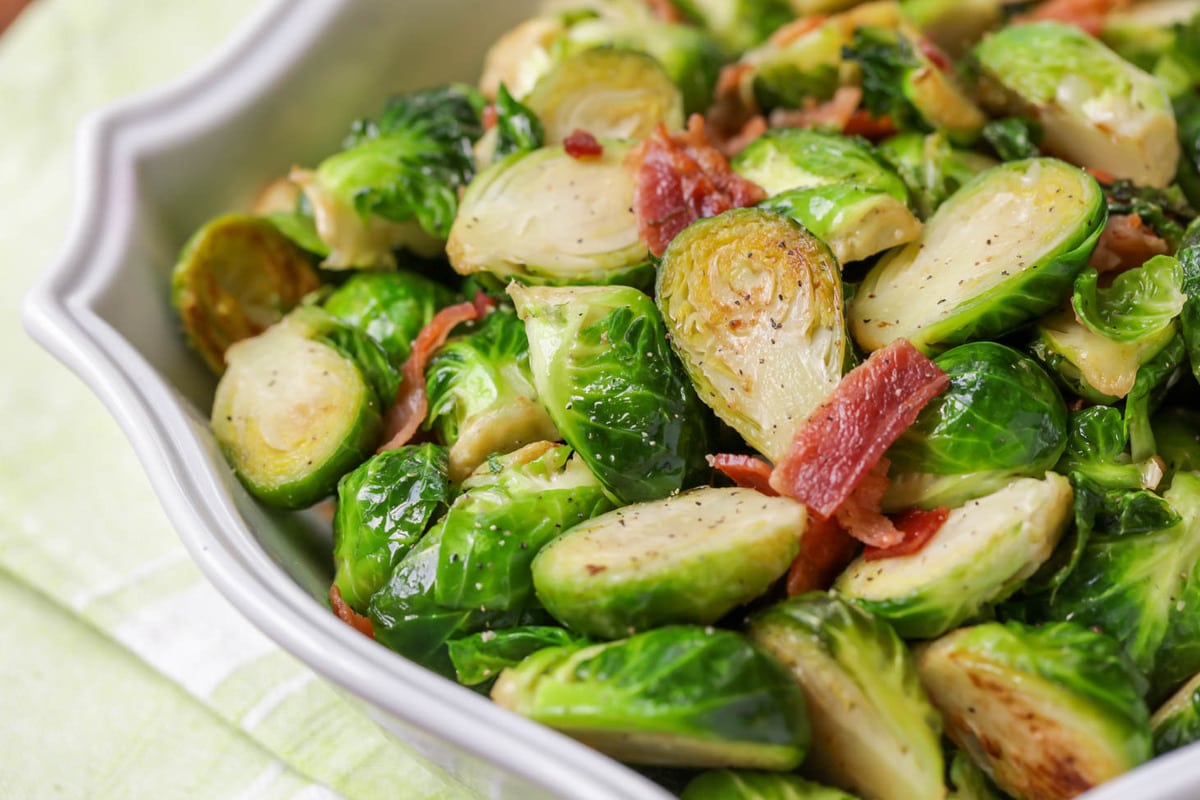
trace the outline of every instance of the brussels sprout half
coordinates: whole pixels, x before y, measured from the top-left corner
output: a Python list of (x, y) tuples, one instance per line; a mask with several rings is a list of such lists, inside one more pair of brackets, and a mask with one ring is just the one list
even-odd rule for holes
[(260, 333), (278, 321), (306, 295), (320, 287), (320, 280), (307, 255), (286, 237), (267, 219), (241, 214), (228, 214), (207, 222), (185, 244), (173, 269), (171, 289), (171, 300), (181, 322), (188, 343), (214, 373), (220, 375), (226, 368), (225, 353), (232, 344)]
[(804, 691), (812, 726), (812, 748), (804, 768), (822, 781), (876, 800), (940, 800), (944, 797), (941, 722), (921, 687), (908, 649), (889, 625), (834, 594), (813, 593), (791, 598), (750, 618), (750, 638), (763, 646), (790, 669)]
[(558, 144), (574, 131), (583, 130), (599, 138), (642, 139), (650, 135), (660, 123), (673, 130), (683, 127), (683, 103), (679, 90), (655, 59), (646, 54), (631, 50), (596, 49), (583, 51), (558, 63), (538, 81), (524, 102), (538, 117), (545, 130), (545, 144)]
[(491, 165), (471, 182), (462, 200), (445, 250), (455, 270), (463, 276), (486, 271), (505, 281), (513, 277), (529, 283), (569, 284), (574, 283), (647, 283), (650, 273), (648, 249), (639, 237), (637, 219), (633, 211), (635, 175), (624, 159), (630, 145), (613, 140), (603, 140), (603, 154), (595, 157), (573, 158), (560, 146), (546, 147), (530, 152), (517, 152)]
[(991, 112), (1027, 114), (1036, 118), (1044, 129), (1044, 149), (1074, 162), (1149, 186), (1165, 187), (1175, 176), (1180, 150), (1171, 104), (1164, 90), (1153, 78), (1127, 62), (1075, 26), (1054, 22), (1009, 26), (984, 39), (971, 53), (980, 77), (980, 100)]
[(569, 627), (595, 637), (616, 638), (666, 623), (713, 623), (734, 608), (763, 594), (788, 568), (797, 553), (806, 518), (804, 506), (790, 499), (767, 496), (748, 488), (702, 488), (660, 500), (623, 507), (579, 525), (544, 549), (533, 563), (534, 584), (539, 598), (550, 613)]
[(1083, 171), (1055, 159), (1040, 158), (1002, 164), (982, 173), (947, 201), (930, 217), (919, 239), (884, 256), (865, 277), (847, 308), (851, 331), (859, 345), (871, 352), (902, 336), (926, 351), (974, 339), (994, 338), (1053, 308), (1065, 297), (1076, 274), (1084, 267), (1107, 217), (1104, 196), (1096, 180)]
[(228, 368), (217, 385), (210, 424), (221, 450), (247, 489), (266, 504), (287, 508), (303, 508), (332, 493), (340, 477), (363, 461), (373, 449), (382, 430), (381, 411), (395, 396), (398, 378), (378, 345), (359, 331), (344, 324), (314, 306), (302, 306), (260, 335), (234, 344), (227, 353)]
[(421, 275), (405, 270), (392, 272), (357, 273), (329, 294), (323, 305), (325, 310), (337, 318), (361, 330), (381, 345), (394, 364), (400, 365), (411, 353), (411, 346), (420, 331), (440, 309), (454, 302), (454, 294), (447, 288)]
[(500, 705), (556, 729), (622, 761), (669, 766), (708, 767), (738, 767), (787, 770), (798, 766), (809, 744), (809, 731), (804, 700), (794, 681), (778, 663), (734, 632), (685, 625), (653, 629), (623, 640), (594, 645), (576, 645), (543, 650), (502, 673), (492, 691), (492, 699)]
[(808, 781), (793, 774), (774, 773), (724, 769), (704, 772), (688, 783), (680, 796), (680, 800), (858, 800), (843, 791)]
[(1151, 754), (1148, 713), (1140, 692), (1144, 684), (1113, 639), (1071, 622), (1033, 628), (1011, 622), (992, 623), (956, 630), (917, 651), (917, 666), (926, 689), (945, 720), (949, 737), (972, 757), (1003, 791), (1014, 796), (1053, 800), (1071, 798), (1144, 762)]
[(513, 283), (508, 290), (526, 327), (530, 348), (530, 363), (536, 390), (560, 434), (579, 454), (610, 493), (624, 503), (660, 498), (697, 484), (707, 472), (706, 454), (710, 451), (709, 419), (668, 343), (666, 329), (654, 303), (642, 293), (629, 287), (522, 287)]
[(854, 600), (890, 624), (904, 638), (931, 638), (939, 636), (1009, 596), (1048, 559), (1073, 517), (1071, 481), (1055, 473), (1046, 473), (1045, 479), (1020, 478), (1001, 489), (953, 510), (934, 536), (915, 554), (868, 561), (860, 557), (836, 580), (833, 589)]
[(797, 426), (829, 394), (841, 378), (849, 350), (842, 315), (842, 289), (838, 266), (825, 245), (791, 219), (759, 209), (736, 209), (692, 224), (671, 241), (659, 266), (656, 297), (675, 348), (702, 399), (752, 446), (775, 462), (789, 449)]
[(357, 612), (363, 612), (371, 596), (386, 581), (392, 570), (424, 533), (436, 515), (448, 505), (452, 496), (452, 488), (447, 477), (447, 459), (445, 449), (432, 444), (422, 444), (386, 451), (371, 458), (341, 478), (337, 485), (338, 503), (333, 522), (333, 553), (336, 572), (334, 581), (344, 601)]
[(964, 501), (993, 491), (1019, 476), (1037, 476), (1056, 465), (1067, 443), (1067, 408), (1057, 387), (1036, 361), (996, 342), (973, 342), (952, 348), (935, 359), (936, 365), (950, 376), (950, 387), (929, 403), (886, 453), (890, 462), (889, 485), (883, 500), (884, 511), (896, 511), (916, 505), (925, 508), (960, 505)]
[(990, 30), (1000, 25), (1004, 15), (1004, 0), (900, 0), (900, 6), (906, 17), (940, 48), (953, 58), (960, 58)]
[(538, 443), (486, 463), (462, 485), (462, 491), (446, 513), (397, 565), (387, 582), (371, 597), (368, 609), (376, 640), (409, 658), (448, 676), (454, 674), (447, 647), (450, 640), (488, 629), (541, 623), (546, 615), (538, 613), (530, 571), (531, 562), (541, 547), (570, 527), (612, 507), (597, 481), (569, 447)]

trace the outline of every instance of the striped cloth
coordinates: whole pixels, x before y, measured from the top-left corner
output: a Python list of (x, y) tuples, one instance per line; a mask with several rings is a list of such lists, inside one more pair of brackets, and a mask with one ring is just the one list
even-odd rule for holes
[(243, 0), (38, 0), (0, 39), (0, 357), (5, 373), (0, 392), (0, 608), (0, 797), (21, 800), (46, 798), (296, 800), (360, 799), (465, 800), (470, 794), (401, 744), (384, 735), (359, 709), (244, 621), (202, 577), (176, 539), (124, 437), (97, 399), (19, 330), (18, 306), (39, 265), (50, 263), (64, 236), (71, 207), (74, 127), (88, 110), (178, 75), (212, 49), (253, 7)]

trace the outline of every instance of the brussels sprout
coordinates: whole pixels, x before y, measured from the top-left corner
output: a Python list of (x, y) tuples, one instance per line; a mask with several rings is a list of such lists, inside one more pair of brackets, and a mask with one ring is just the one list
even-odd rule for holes
[(599, 138), (644, 139), (661, 123), (674, 130), (683, 127), (683, 102), (679, 90), (655, 59), (643, 53), (630, 50), (595, 49), (583, 51), (558, 63), (537, 82), (525, 102), (545, 126), (546, 144), (559, 144), (575, 130), (584, 130)]
[(955, 347), (935, 359), (936, 365), (950, 376), (950, 387), (927, 404), (915, 421), (886, 452), (891, 465), (883, 510), (892, 511), (918, 505), (924, 508), (959, 505), (964, 501), (993, 491), (1018, 476), (1037, 476), (1056, 465), (1067, 442), (1067, 408), (1057, 388), (1038, 363), (1006, 346), (992, 342), (975, 342)]
[(836, 580), (833, 589), (852, 599), (890, 624), (904, 638), (931, 638), (939, 636), (1009, 596), (1047, 560), (1072, 518), (1072, 489), (1067, 477), (1047, 472), (1044, 479), (1018, 478), (1001, 489), (953, 510), (936, 534), (916, 554), (868, 561), (860, 557)]
[(534, 562), (533, 573), (537, 597), (557, 620), (589, 636), (616, 638), (665, 623), (713, 623), (734, 608), (761, 595), (786, 572), (799, 549), (799, 538), (805, 527), (804, 506), (787, 498), (769, 497), (749, 488), (702, 488), (660, 500), (622, 507), (577, 526), (542, 551)]
[(914, 208), (921, 219), (928, 219), (942, 202), (981, 172), (996, 165), (995, 160), (975, 152), (952, 147), (945, 133), (939, 132), (925, 135), (915, 132), (896, 134), (883, 142), (876, 149), (877, 154), (899, 174), (907, 187)]
[(1104, 196), (1094, 178), (1056, 159), (1032, 159), (1004, 164), (983, 172), (936, 210), (917, 240), (884, 256), (866, 276), (847, 308), (851, 331), (860, 346), (873, 351), (902, 336), (927, 351), (973, 339), (993, 338), (1051, 309), (1062, 300), (1076, 274), (1084, 267), (1105, 222)]
[(846, 183), (803, 189), (788, 190), (759, 203), (759, 207), (791, 217), (827, 244), (840, 264), (846, 264), (864, 259), (880, 252), (913, 240), (920, 234), (921, 224), (905, 203), (886, 193), (856, 184)]
[(543, 650), (502, 673), (492, 692), (492, 699), (502, 706), (561, 731), (619, 760), (635, 763), (698, 767), (739, 767), (788, 770), (799, 764), (809, 744), (809, 730), (803, 697), (786, 670), (735, 632), (686, 626), (672, 626), (647, 631), (623, 640), (593, 645), (576, 645)]
[(736, 55), (764, 41), (775, 30), (793, 19), (795, 15), (788, 0), (676, 0), (675, 5), (686, 17), (708, 31), (727, 53)]
[(448, 341), (437, 351), (426, 367), (426, 390), (429, 408), (424, 426), (436, 433), (440, 441), (449, 446), (449, 473), (452, 480), (460, 482), (491, 454), (508, 452), (528, 443), (559, 438), (556, 428), (538, 398), (529, 366), (529, 346), (524, 325), (514, 313), (498, 310), (487, 315), (472, 333)]
[(1003, 791), (1016, 797), (1071, 798), (1142, 763), (1150, 757), (1148, 714), (1140, 692), (1145, 685), (1111, 638), (1070, 622), (1034, 628), (1010, 622), (984, 624), (954, 631), (918, 651), (917, 665), (922, 681), (945, 721), (949, 737), (975, 760)]
[(674, 347), (703, 400), (751, 445), (775, 462), (789, 449), (796, 427), (832, 390), (841, 377), (848, 350), (842, 315), (841, 281), (836, 263), (825, 245), (789, 218), (758, 209), (737, 209), (693, 223), (670, 242), (659, 267), (656, 295)]
[(667, 333), (657, 308), (647, 296), (629, 287), (524, 287), (514, 284), (508, 287), (529, 338), (531, 367), (537, 391), (562, 437), (574, 447), (612, 496), (625, 503), (661, 498), (696, 484), (707, 469), (710, 436), (707, 415), (667, 342)]
[(1200, 473), (1178, 472), (1162, 498), (1180, 517), (1162, 529), (1154, 526), (1169, 522), (1155, 503), (1135, 516), (1126, 515), (1111, 533), (1100, 528), (1093, 532), (1077, 565), (1047, 604), (1046, 613), (1051, 619), (1067, 619), (1108, 632), (1123, 643), (1134, 663), (1150, 680), (1149, 701), (1161, 699), (1200, 668), (1200, 550)]
[(1096, 405), (1073, 412), (1069, 416), (1067, 444), (1062, 458), (1056, 468), (1058, 472), (1083, 475), (1103, 488), (1114, 489), (1156, 488), (1163, 475), (1163, 464), (1159, 458), (1150, 458), (1140, 462), (1133, 462), (1127, 451), (1128, 437), (1122, 413), (1112, 406)]
[(940, 48), (953, 58), (961, 57), (990, 30), (999, 26), (1003, 19), (1005, 0), (900, 0), (900, 6), (906, 17)]
[(1119, 55), (1147, 72), (1153, 72), (1160, 59), (1171, 51), (1176, 43), (1179, 27), (1200, 13), (1194, 0), (1144, 0), (1135, 5), (1114, 9), (1105, 14), (1099, 38)]
[(1183, 271), (1180, 262), (1168, 256), (1154, 256), (1140, 267), (1120, 272), (1107, 287), (1099, 287), (1099, 276), (1095, 269), (1086, 268), (1075, 280), (1072, 304), (1077, 318), (1091, 331), (1118, 342), (1126, 343), (1153, 338), (1174, 327), (1172, 322), (1181, 312), (1187, 297), (1183, 291)]
[(1168, 97), (1156, 81), (1074, 26), (1053, 22), (1009, 26), (986, 38), (971, 53), (980, 75), (980, 100), (989, 111), (1033, 116), (1044, 128), (1044, 149), (1074, 162), (1149, 186), (1165, 187), (1175, 175), (1179, 152), (1175, 122)]
[(568, 447), (539, 442), (485, 464), (462, 485), (462, 491), (446, 513), (397, 565), (387, 582), (371, 598), (368, 609), (376, 640), (409, 658), (446, 675), (453, 675), (446, 642), (482, 630), (533, 624), (545, 617), (530, 613), (537, 609), (529, 566), (539, 549), (566, 529), (612, 507), (597, 481)]
[(497, 98), (502, 84), (517, 98), (525, 97), (539, 78), (553, 63), (551, 51), (570, 25), (572, 18), (566, 14), (545, 14), (526, 19), (494, 42), (485, 55), (479, 86), (480, 91), (486, 98)]
[(473, 175), (472, 145), (483, 133), (479, 112), (483, 100), (470, 88), (450, 86), (395, 97), (375, 121), (357, 121), (343, 151), (326, 158), (314, 171), (292, 170), (291, 179), (301, 186), (312, 207), (318, 233), (331, 252), (322, 265), (330, 269), (395, 267), (392, 248), (404, 246), (423, 256), (438, 255), (458, 209), (458, 189), (468, 183)]
[(381, 345), (394, 364), (401, 364), (410, 355), (412, 343), (422, 328), (429, 323), (437, 311), (453, 302), (455, 297), (449, 289), (423, 276), (404, 270), (393, 272), (360, 273), (353, 276), (330, 294), (324, 303), (325, 310), (337, 318), (361, 330)]
[(212, 430), (223, 453), (247, 489), (266, 504), (286, 508), (303, 508), (332, 493), (339, 479), (370, 455), (382, 430), (381, 412), (395, 397), (398, 379), (380, 347), (365, 335), (313, 306), (301, 306), (263, 333), (235, 344), (227, 352), (228, 367), (217, 386), (211, 417)]
[(637, 218), (632, 211), (635, 181), (633, 169), (624, 161), (630, 145), (605, 139), (600, 157), (572, 158), (561, 146), (547, 147), (526, 153), (515, 153), (488, 167), (468, 187), (445, 250), (455, 270), (465, 276), (486, 270), (503, 280), (514, 278), (533, 283), (645, 283), (651, 272), (645, 243), (639, 238)]
[(452, 490), (447, 475), (446, 449), (430, 444), (422, 444), (386, 451), (375, 456), (341, 478), (337, 487), (338, 503), (333, 522), (333, 553), (336, 572), (334, 581), (344, 601), (356, 611), (362, 612), (373, 593), (381, 587), (394, 568), (451, 500)]
[(855, 30), (849, 47), (843, 51), (844, 57), (858, 63), (862, 73), (863, 104), (875, 117), (889, 116), (901, 130), (942, 130), (953, 142), (967, 144), (977, 138), (987, 119), (964, 92), (951, 72), (938, 68), (916, 43), (920, 34), (903, 24), (897, 29), (860, 27)]
[(1200, 673), (1182, 686), (1165, 702), (1155, 711), (1150, 720), (1155, 755), (1159, 755), (1177, 749), (1200, 739)]
[(919, 683), (910, 652), (889, 625), (834, 594), (814, 593), (793, 597), (751, 618), (749, 636), (788, 666), (804, 691), (813, 730), (812, 748), (804, 767), (821, 781), (876, 800), (918, 800), (944, 797), (942, 752), (940, 744), (941, 722)]
[(704, 772), (689, 782), (681, 795), (681, 800), (857, 800), (853, 796), (839, 790), (805, 780), (794, 774), (743, 771), (724, 769)]
[(307, 294), (320, 288), (320, 281), (307, 256), (264, 218), (231, 213), (208, 222), (191, 237), (183, 248), (173, 270), (171, 292), (172, 303), (180, 319), (188, 343), (214, 373), (219, 375), (225, 371), (225, 353), (232, 344), (260, 333), (278, 321)]
[(491, 685), (504, 668), (515, 666), (538, 650), (586, 642), (582, 638), (560, 627), (548, 626), (522, 626), (508, 629), (483, 631), (449, 642), (448, 650), (458, 683), (470, 686)]

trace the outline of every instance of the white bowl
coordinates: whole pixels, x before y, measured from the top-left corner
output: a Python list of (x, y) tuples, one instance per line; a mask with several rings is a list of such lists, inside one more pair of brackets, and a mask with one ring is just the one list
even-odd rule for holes
[[(367, 640), (332, 616), (324, 600), (331, 578), (327, 524), (303, 514), (270, 513), (249, 498), (219, 455), (206, 423), (215, 381), (198, 360), (186, 351), (168, 303), (169, 272), (182, 243), (204, 221), (226, 210), (245, 207), (260, 187), (295, 164), (311, 164), (335, 148), (352, 118), (377, 111), (388, 94), (450, 80), (474, 81), (486, 45), (532, 10), (533, 2), (474, 3), (464, 0), (277, 0), (260, 11), (207, 65), (164, 90), (109, 107), (84, 123), (79, 136), (77, 199), (68, 243), (25, 302), (25, 325), (34, 337), (86, 381), (108, 407), (131, 440), (166, 511), (195, 560), (220, 591), (265, 633), (319, 672), (363, 700), (380, 722), (484, 797), (521, 799), (662, 800), (671, 795), (635, 772), (571, 740), (492, 705), (489, 701)], [(1200, 751), (1193, 747), (1162, 758), (1088, 795), (1088, 800), (1195, 800), (1200, 794)]]

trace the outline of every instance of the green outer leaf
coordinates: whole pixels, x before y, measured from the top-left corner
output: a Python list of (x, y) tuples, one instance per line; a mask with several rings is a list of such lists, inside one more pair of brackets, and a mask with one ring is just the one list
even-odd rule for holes
[(1009, 161), (1037, 157), (1042, 154), (1038, 146), (1042, 133), (1040, 124), (1034, 120), (1018, 117), (1009, 117), (990, 121), (982, 128), (981, 136), (1002, 161)]
[(1185, 345), (1181, 336), (1176, 335), (1148, 362), (1138, 370), (1134, 385), (1126, 399), (1124, 419), (1130, 446), (1131, 458), (1137, 461), (1153, 458), (1157, 449), (1150, 421), (1151, 415), (1167, 390), (1175, 383), (1183, 369), (1186, 358)]
[(355, 274), (331, 293), (324, 303), (324, 309), (337, 318), (361, 330), (381, 345), (394, 365), (400, 365), (411, 353), (411, 342), (440, 309), (454, 302), (454, 295), (449, 289), (421, 275), (405, 270), (391, 272), (363, 272)]
[(855, 28), (851, 45), (843, 50), (844, 58), (858, 62), (862, 70), (863, 104), (875, 117), (890, 116), (900, 130), (928, 130), (929, 126), (904, 91), (909, 74), (922, 65), (908, 39), (895, 31), (871, 27)]
[(689, 626), (671, 626), (650, 630), (623, 640), (588, 646), (574, 645), (540, 652), (503, 674), (493, 692), (493, 699), (512, 710), (571, 735), (629, 761), (701, 766), (724, 765), (787, 770), (799, 765), (810, 739), (803, 695), (784, 668), (736, 632)]
[(504, 629), (497, 631), (483, 631), (449, 642), (448, 649), (458, 682), (463, 685), (474, 686), (482, 684), (490, 685), (503, 669), (514, 666), (537, 651), (548, 648), (588, 643), (579, 636), (561, 627), (531, 625)]
[(436, 514), (450, 503), (452, 488), (446, 476), (447, 458), (445, 449), (432, 444), (423, 444), (382, 452), (343, 477), (338, 484), (338, 503), (333, 522), (333, 553), (336, 572), (335, 581), (345, 602), (360, 613), (365, 610), (371, 595), (381, 587), (395, 566), (423, 534)]
[(513, 98), (505, 85), (501, 82), (495, 102), (497, 117), (496, 125), (498, 136), (494, 154), (496, 160), (517, 152), (528, 152), (541, 147), (544, 141), (544, 131), (540, 120), (530, 109)]
[(1099, 273), (1093, 268), (1086, 268), (1075, 278), (1072, 305), (1079, 320), (1094, 333), (1122, 342), (1130, 342), (1153, 337), (1171, 324), (1188, 299), (1183, 290), (1184, 276), (1180, 262), (1168, 256), (1154, 256), (1140, 267), (1120, 272), (1108, 287), (1101, 288), (1098, 283)]
[(624, 503), (660, 498), (696, 484), (707, 471), (706, 454), (711, 451), (707, 415), (666, 338), (666, 328), (652, 300), (630, 287), (521, 287), (515, 284), (508, 287), (519, 314), (525, 322), (535, 386), (558, 430), (612, 495)]
[(808, 781), (794, 774), (787, 774), (724, 769), (705, 772), (695, 777), (684, 789), (679, 800), (858, 800), (855, 797), (840, 790)]
[(731, 160), (731, 165), (738, 174), (761, 186), (772, 196), (788, 189), (811, 188), (839, 183), (851, 183), (885, 192), (903, 202), (908, 202), (908, 192), (903, 181), (877, 156), (866, 141), (842, 135), (801, 128), (773, 128), (757, 138)]
[(908, 132), (895, 135), (881, 142), (876, 148), (878, 155), (900, 175), (910, 194), (912, 206), (922, 220), (928, 219), (943, 202), (982, 171), (996, 165), (993, 159), (973, 151), (953, 147), (947, 135), (943, 132), (924, 134), (917, 132)]

